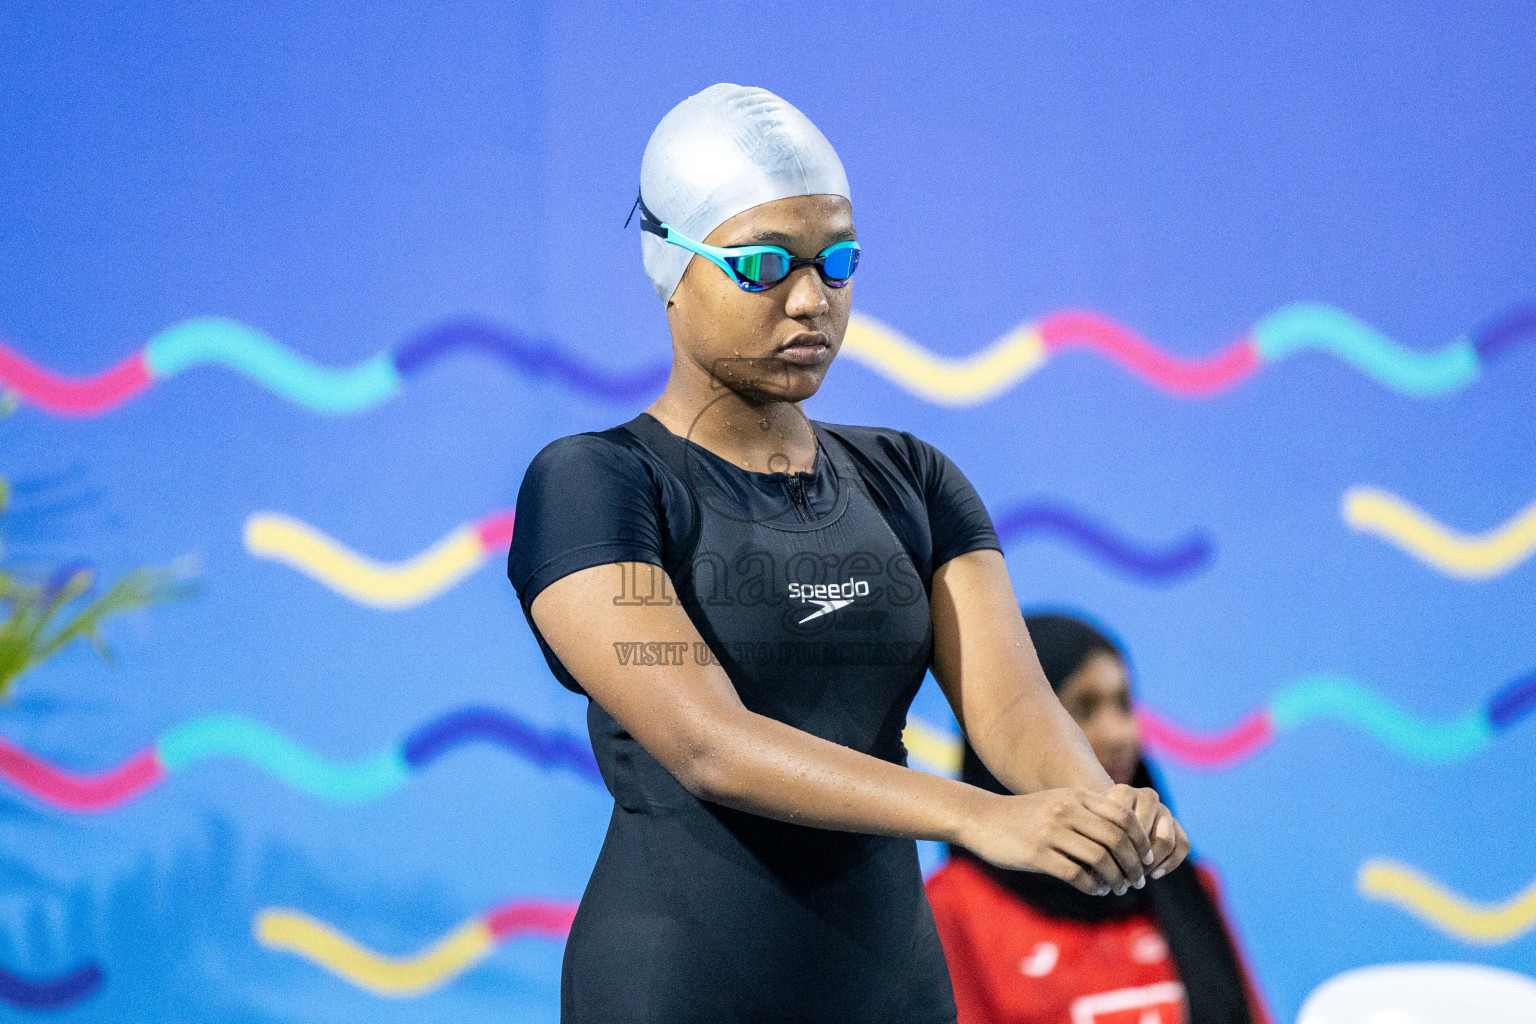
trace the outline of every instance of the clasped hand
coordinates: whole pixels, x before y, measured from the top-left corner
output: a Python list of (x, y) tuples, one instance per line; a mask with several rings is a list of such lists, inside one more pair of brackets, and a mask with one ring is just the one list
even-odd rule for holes
[(1153, 789), (1119, 784), (1101, 792), (1086, 788), (1058, 788), (1019, 796), (988, 793), (961, 842), (969, 851), (1002, 868), (1042, 872), (1061, 879), (1089, 894), (1100, 895), (1142, 887), (1148, 877), (1159, 878), (1182, 863), (1190, 848), (1185, 832)]

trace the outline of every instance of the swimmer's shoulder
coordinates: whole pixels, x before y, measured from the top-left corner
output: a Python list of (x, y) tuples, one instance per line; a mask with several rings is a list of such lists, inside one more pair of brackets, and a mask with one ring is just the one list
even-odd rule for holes
[(842, 424), (816, 420), (817, 424), (846, 444), (867, 462), (898, 470), (912, 481), (921, 481), (932, 465), (942, 455), (937, 448), (908, 431), (893, 427), (874, 425)]
[(604, 473), (645, 478), (649, 482), (654, 482), (658, 468), (656, 456), (642, 440), (622, 425), (605, 429), (578, 432), (555, 438), (544, 445), (530, 461), (525, 477), (558, 477), (566, 472), (584, 476), (591, 473)]

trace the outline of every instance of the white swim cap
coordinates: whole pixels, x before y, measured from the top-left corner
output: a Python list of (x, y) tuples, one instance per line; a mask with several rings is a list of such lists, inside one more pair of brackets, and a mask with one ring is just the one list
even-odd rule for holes
[[(643, 152), (640, 195), (654, 217), (699, 242), (728, 218), (765, 202), (800, 195), (832, 194), (851, 199), (844, 168), (829, 142), (802, 112), (768, 90), (721, 82), (681, 101), (661, 119)], [(640, 233), (645, 271), (663, 302), (669, 300), (694, 253), (644, 230)]]

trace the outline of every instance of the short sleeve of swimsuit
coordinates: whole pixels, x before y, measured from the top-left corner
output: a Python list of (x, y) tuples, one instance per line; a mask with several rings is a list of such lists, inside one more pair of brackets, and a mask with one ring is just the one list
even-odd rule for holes
[(515, 526), (508, 556), (508, 574), (526, 615), (535, 597), (550, 583), (585, 568), (620, 561), (640, 561), (662, 566), (663, 541), (659, 515), (658, 489), (648, 466), (634, 451), (592, 434), (573, 434), (550, 442), (534, 457), (525, 474), (517, 497)]
[(935, 447), (903, 430), (902, 436), (907, 442), (918, 478), (922, 483), (933, 547), (932, 566), (936, 568), (958, 555), (984, 548), (1001, 550), (1001, 545), (988, 511), (972, 484), (955, 463)]

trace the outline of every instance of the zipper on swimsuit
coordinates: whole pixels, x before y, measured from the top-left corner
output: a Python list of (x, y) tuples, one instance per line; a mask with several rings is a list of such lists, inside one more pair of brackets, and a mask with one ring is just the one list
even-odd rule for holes
[(791, 498), (800, 514), (800, 522), (808, 522), (812, 519), (806, 498), (803, 480), (797, 476), (791, 476), (787, 483)]

